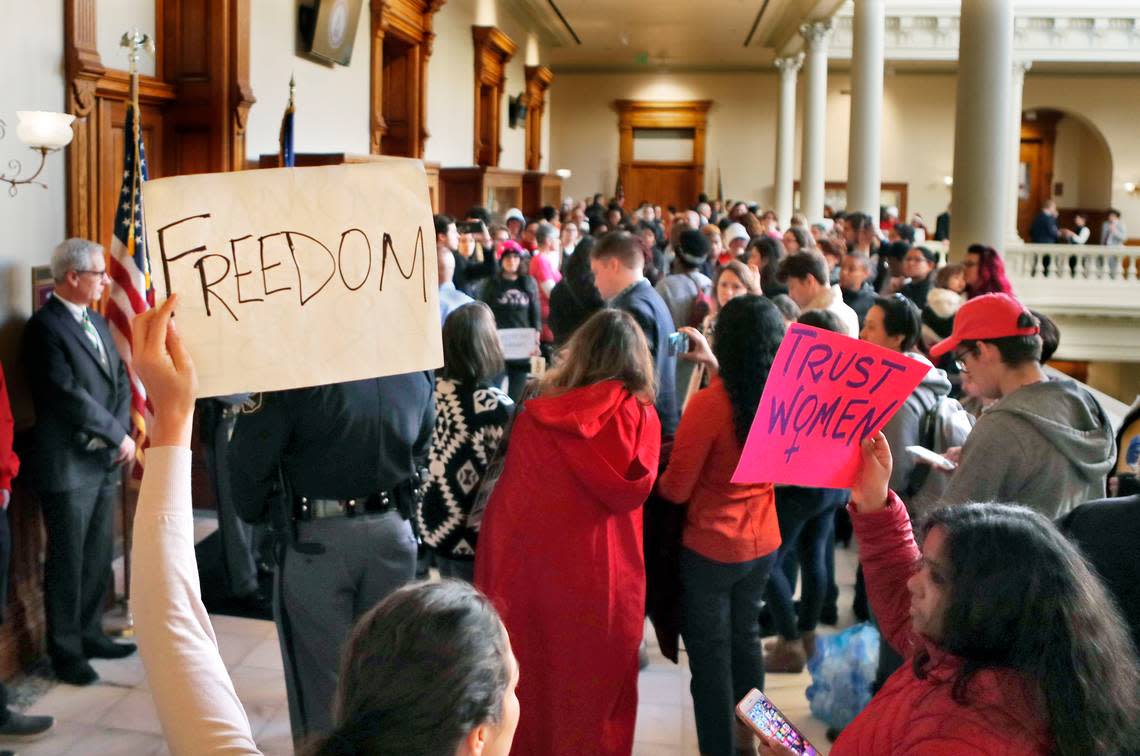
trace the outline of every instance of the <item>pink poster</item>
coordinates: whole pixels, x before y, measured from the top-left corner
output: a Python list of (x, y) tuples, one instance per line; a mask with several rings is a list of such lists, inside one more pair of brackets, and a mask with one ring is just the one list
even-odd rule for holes
[(931, 368), (927, 365), (889, 350), (856, 339), (804, 325), (792, 324), (788, 329), (772, 367), (733, 482), (740, 483), (763, 482), (846, 489), (853, 484), (859, 463), (859, 442), (883, 428)]

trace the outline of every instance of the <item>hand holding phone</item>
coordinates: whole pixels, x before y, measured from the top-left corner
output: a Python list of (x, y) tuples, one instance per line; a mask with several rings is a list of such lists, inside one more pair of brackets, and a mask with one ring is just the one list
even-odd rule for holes
[(681, 332), (674, 332), (668, 336), (668, 352), (670, 356), (676, 356), (688, 352), (689, 348), (689, 336)]
[(760, 736), (763, 741), (772, 742), (795, 754), (805, 756), (817, 756), (818, 752), (802, 734), (794, 727), (771, 701), (760, 690), (752, 689), (738, 704), (736, 708), (737, 716)]
[(956, 463), (944, 456), (936, 453), (919, 445), (906, 446), (906, 451), (919, 462), (924, 463), (948, 472), (954, 471), (957, 467)]

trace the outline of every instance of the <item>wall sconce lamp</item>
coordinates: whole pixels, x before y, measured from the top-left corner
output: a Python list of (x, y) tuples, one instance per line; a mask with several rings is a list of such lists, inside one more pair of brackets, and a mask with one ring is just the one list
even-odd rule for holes
[(1130, 194), (1137, 194), (1137, 182), (1127, 181), (1129, 182), (1124, 182), (1123, 186), (1124, 190)]
[[(26, 178), (18, 177), (24, 168), (20, 161), (13, 158), (7, 163), (12, 175), (0, 174), (0, 180), (9, 184), (8, 192), (10, 196), (16, 196), (18, 186), (24, 184), (36, 184), (46, 189), (47, 185), (36, 179), (44, 168), (47, 154), (61, 149), (72, 141), (73, 135), (71, 125), (76, 116), (70, 114), (38, 111), (18, 111), (17, 136), (21, 142), (40, 154), (40, 162), (36, 171)], [(5, 136), (4, 122), (0, 121), (0, 140)]]
[(513, 129), (517, 128), (521, 123), (525, 121), (527, 112), (526, 93), (521, 93), (516, 97), (508, 97), (508, 122), (509, 128)]
[(953, 177), (950, 175), (944, 175), (943, 178), (943, 183), (947, 188), (951, 188), (953, 185)]
[(560, 179), (564, 180), (568, 180), (572, 175), (571, 169), (562, 168), (556, 170), (555, 173)]

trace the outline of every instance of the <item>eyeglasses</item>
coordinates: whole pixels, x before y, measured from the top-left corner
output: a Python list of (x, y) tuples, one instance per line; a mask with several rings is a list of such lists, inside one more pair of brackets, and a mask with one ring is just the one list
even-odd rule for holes
[(101, 278), (105, 277), (109, 279), (109, 275), (106, 269), (101, 270), (75, 270), (74, 272), (80, 275), (88, 274), (97, 276)]
[(956, 351), (954, 355), (955, 358), (954, 363), (960, 373), (967, 373), (969, 372), (965, 362), (966, 357), (972, 354), (975, 354), (979, 351), (976, 345), (961, 351)]
[(979, 263), (975, 260), (968, 260), (962, 263), (963, 267), (970, 268), (977, 267)]

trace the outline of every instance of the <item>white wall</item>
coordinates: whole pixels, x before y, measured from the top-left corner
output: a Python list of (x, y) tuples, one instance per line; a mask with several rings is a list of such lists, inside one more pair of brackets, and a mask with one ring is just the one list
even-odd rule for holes
[[(40, 158), (16, 138), (17, 110), (64, 111), (63, 42), (63, 3), (29, 3), (22, 0), (0, 0), (0, 17), (7, 31), (0, 49), (0, 118), (6, 123), (6, 135), (0, 142), (0, 174), (10, 174), (8, 160), (17, 159), (24, 162), (23, 175), (29, 175)], [(53, 247), (62, 239), (65, 229), (66, 185), (64, 151), (48, 156), (46, 167), (39, 177), (48, 187), (22, 186), (15, 197), (8, 196), (8, 184), (0, 184), (0, 348), (0, 357), (7, 375), (12, 376), (16, 366), (14, 362), (22, 323), (31, 312), (30, 267), (47, 263)]]
[[(155, 39), (156, 9), (155, 0), (98, 0), (96, 4), (96, 17), (97, 48), (103, 64), (108, 68), (124, 70), (128, 68), (127, 51), (119, 45), (123, 34), (133, 27)], [(146, 75), (155, 75), (155, 58), (144, 52), (140, 57), (138, 67), (140, 73)]]
[(1080, 118), (1066, 115), (1057, 122), (1054, 150), (1054, 183), (1062, 183), (1063, 193), (1054, 197), (1061, 208), (1102, 208), (1108, 206), (1111, 200), (1112, 166), (1108, 150), (1101, 137)]
[[(503, 99), (501, 103), (500, 167), (521, 170), (525, 168), (525, 130), (522, 123), (515, 129), (509, 129), (507, 96), (516, 96), (525, 91), (525, 69), (527, 53), (527, 28), (512, 15), (506, 2), (491, 0), (449, 0), (434, 17), (433, 28), (437, 35), (429, 65), (427, 121), (431, 136), (426, 143), (424, 159), (448, 166), (468, 166), (474, 163), (474, 46), (472, 35), (472, 25), (497, 25), (519, 48), (507, 65)], [(544, 119), (544, 140), (553, 110), (548, 101), (547, 114)], [(556, 79), (553, 88), (560, 86)], [(544, 157), (544, 166), (550, 162)], [(550, 151), (544, 148), (544, 156)]]
[(288, 101), (290, 73), (296, 76), (294, 148), (298, 152), (339, 152), (367, 154), (369, 149), (369, 83), (370, 49), (368, 3), (362, 5), (350, 66), (328, 65), (296, 53), (297, 17), (293, 0), (251, 0), (250, 76), (252, 89), (257, 101), (251, 108), (247, 125), (246, 152), (249, 159), (256, 160), (260, 154), (278, 153), (281, 120)]

